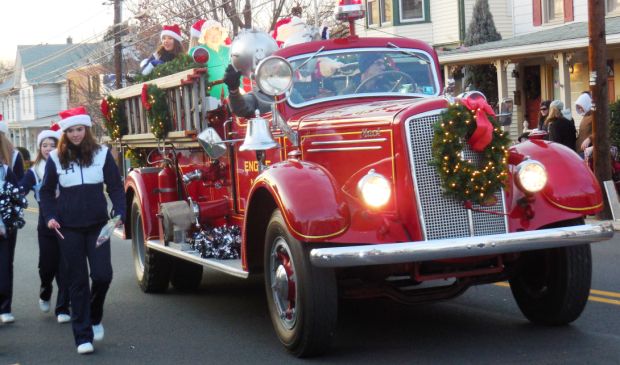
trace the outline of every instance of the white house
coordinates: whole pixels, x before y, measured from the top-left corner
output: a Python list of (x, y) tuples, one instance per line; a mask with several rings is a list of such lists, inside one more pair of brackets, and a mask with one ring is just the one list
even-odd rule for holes
[[(400, 36), (422, 40), (432, 45), (436, 48), (459, 46), (465, 38), (465, 33), (472, 17), (475, 0), (365, 0), (366, 12), (365, 29), (358, 29), (361, 36)], [(488, 0), (496, 28), (503, 38), (511, 38), (514, 31), (512, 21), (513, 0)]]
[[(462, 49), (440, 53), (439, 58), (445, 70), (467, 64), (493, 63), (497, 67), (500, 96), (513, 97), (517, 106), (514, 121), (528, 120), (530, 127), (535, 127), (540, 103), (544, 99), (557, 99), (563, 101), (566, 107), (570, 107), (577, 125), (581, 119), (574, 111), (574, 102), (581, 92), (589, 89), (588, 48), (588, 0), (512, 0), (513, 28), (514, 37)], [(605, 21), (606, 31), (608, 73), (607, 77), (609, 93), (608, 98), (610, 102), (615, 101), (620, 94), (620, 78), (615, 78), (615, 74), (620, 71), (620, 0), (607, 0), (603, 2), (606, 7), (607, 16)], [(522, 131), (522, 123), (513, 123), (510, 130), (513, 137)]]
[(49, 128), (52, 122), (59, 120), (58, 113), (67, 108), (68, 96), (66, 84), (66, 72), (89, 63), (89, 57), (97, 48), (100, 44), (72, 44), (69, 37), (67, 44), (53, 45), (20, 45), (17, 50), (14, 75), (0, 85), (0, 112), (8, 123), (14, 145), (27, 148), (33, 157), (36, 150), (36, 137), (41, 130)]

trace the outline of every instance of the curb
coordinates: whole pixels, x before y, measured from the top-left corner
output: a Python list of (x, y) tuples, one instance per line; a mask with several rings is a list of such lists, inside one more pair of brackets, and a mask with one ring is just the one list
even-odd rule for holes
[(614, 231), (620, 231), (620, 220), (600, 220), (592, 218), (587, 218), (589, 219), (585, 219), (585, 223), (595, 225), (605, 223), (612, 223), (614, 228)]

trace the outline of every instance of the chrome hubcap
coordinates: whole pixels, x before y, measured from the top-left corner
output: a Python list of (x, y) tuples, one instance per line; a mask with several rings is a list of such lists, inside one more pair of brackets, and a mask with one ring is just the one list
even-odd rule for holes
[(296, 273), (293, 261), (291, 259), (291, 254), (286, 240), (281, 237), (277, 237), (270, 253), (270, 265), (269, 270), (271, 282), (271, 291), (277, 314), (280, 319), (283, 326), (289, 330), (293, 328), (296, 322), (296, 310), (297, 296)]

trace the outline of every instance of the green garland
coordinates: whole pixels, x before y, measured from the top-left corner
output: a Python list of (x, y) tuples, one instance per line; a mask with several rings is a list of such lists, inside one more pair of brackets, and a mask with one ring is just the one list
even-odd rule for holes
[(174, 59), (168, 62), (162, 64), (155, 67), (152, 72), (147, 75), (138, 75), (134, 78), (136, 83), (142, 83), (158, 78), (174, 74), (183, 71), (194, 68), (204, 68), (206, 65), (194, 62), (193, 58), (188, 55), (184, 53), (179, 55)]
[(131, 167), (135, 168), (140, 167), (146, 166), (146, 156), (143, 150), (141, 149), (132, 148), (128, 148), (125, 152), (125, 158), (129, 159), (130, 161)]
[(149, 84), (144, 84), (141, 97), (143, 105), (147, 111), (147, 117), (151, 131), (157, 140), (163, 140), (171, 129), (169, 111), (165, 91), (155, 85)]
[(507, 134), (502, 131), (496, 119), (490, 115), (488, 117), (494, 128), (493, 137), (490, 143), (481, 154), (480, 166), (462, 158), (462, 152), (464, 145), (476, 129), (475, 115), (462, 104), (454, 104), (441, 114), (439, 121), (434, 124), (434, 136), (432, 146), (432, 160), (430, 164), (436, 166), (445, 195), (452, 197), (464, 202), (471, 202), (483, 205), (494, 203), (494, 194), (502, 188), (508, 176), (507, 169), (507, 160), (509, 141)]
[(101, 110), (104, 117), (104, 125), (112, 141), (119, 141), (123, 135), (126, 135), (128, 131), (128, 123), (126, 118), (124, 105), (121, 101), (119, 105), (119, 99), (113, 97), (109, 95), (103, 99), (101, 103)]

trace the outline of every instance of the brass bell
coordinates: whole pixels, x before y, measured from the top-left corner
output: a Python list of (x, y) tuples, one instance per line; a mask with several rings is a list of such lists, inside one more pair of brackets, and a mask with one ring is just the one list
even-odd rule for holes
[(239, 151), (253, 150), (257, 151), (262, 150), (267, 150), (273, 148), (279, 148), (280, 146), (273, 138), (267, 120), (259, 116), (257, 110), (256, 116), (248, 121), (245, 138), (243, 144), (240, 146)]

